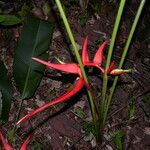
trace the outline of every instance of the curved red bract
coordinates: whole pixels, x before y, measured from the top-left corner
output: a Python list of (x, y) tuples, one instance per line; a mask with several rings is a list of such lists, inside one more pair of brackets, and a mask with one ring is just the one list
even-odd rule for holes
[(17, 124), (19, 124), (19, 123), (27, 120), (39, 112), (48, 107), (53, 105), (64, 101), (68, 99), (77, 93), (84, 87), (85, 83), (83, 79), (81, 78), (79, 78), (76, 82), (76, 83), (72, 89), (72, 90), (69, 91), (63, 95), (56, 99), (51, 101), (52, 102), (49, 102), (38, 108), (33, 111), (25, 116), (19, 120)]

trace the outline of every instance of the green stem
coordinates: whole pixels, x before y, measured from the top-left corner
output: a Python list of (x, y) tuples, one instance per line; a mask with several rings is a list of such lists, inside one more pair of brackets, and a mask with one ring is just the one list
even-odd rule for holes
[(19, 106), (16, 119), (15, 118), (15, 123), (13, 129), (15, 131), (17, 126), (17, 122), (20, 116), (21, 110), (23, 103), (24, 100), (22, 99), (19, 105)]
[[(105, 107), (106, 99), (107, 86), (108, 82), (107, 69), (109, 68), (111, 59), (114, 46), (116, 37), (118, 30), (122, 14), (125, 4), (126, 0), (121, 0), (118, 11), (115, 23), (113, 30), (112, 36), (109, 49), (107, 58), (106, 63), (105, 70), (103, 78), (102, 94), (101, 109), (101, 113), (102, 121), (104, 116)], [(104, 124), (103, 125), (103, 121), (102, 122), (102, 128)]]
[[(73, 36), (70, 26), (67, 19), (64, 11), (62, 7), (62, 5), (60, 1), (61, 0), (55, 0), (56, 3), (59, 10), (60, 14), (62, 18), (67, 32), (69, 37), (72, 44), (72, 46), (74, 50), (74, 52), (76, 56), (76, 58), (81, 69), (82, 74), (85, 82), (86, 82), (87, 85), (89, 85), (87, 77), (85, 72), (84, 67), (82, 63), (82, 61), (80, 55), (78, 51), (78, 49), (76, 45), (76, 43)], [(97, 120), (96, 117), (96, 113), (94, 104), (93, 100), (92, 95), (89, 89), (87, 89), (88, 94), (89, 98), (89, 101), (91, 109), (92, 116), (95, 123), (95, 125)]]
[[(131, 41), (133, 37), (133, 35), (134, 33), (138, 22), (142, 11), (145, 3), (146, 1), (147, 0), (142, 0), (139, 7), (137, 12), (133, 23), (128, 37), (123, 53), (120, 61), (119, 66), (118, 68), (121, 69), (123, 65), (128, 51)], [(104, 122), (106, 121), (107, 115), (110, 105), (112, 101), (113, 96), (116, 86), (118, 80), (118, 76), (116, 76), (113, 83), (112, 87), (110, 91), (110, 96), (109, 94), (108, 102), (106, 106), (106, 109), (104, 115)]]

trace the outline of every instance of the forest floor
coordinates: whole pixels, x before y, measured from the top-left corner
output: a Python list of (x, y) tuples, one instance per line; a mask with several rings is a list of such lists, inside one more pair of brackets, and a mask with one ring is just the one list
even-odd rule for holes
[[(116, 150), (115, 138), (110, 139), (110, 136), (120, 131), (123, 133), (121, 140), (123, 145), (123, 149), (128, 150), (146, 150), (150, 149), (150, 93), (150, 44), (139, 41), (136, 34), (131, 45), (124, 68), (132, 68), (134, 71), (128, 74), (124, 74), (120, 76), (117, 88), (113, 99), (113, 103), (109, 112), (107, 122), (104, 131), (104, 141), (100, 149), (112, 150)], [(89, 150), (96, 149), (95, 144), (95, 139), (92, 134), (92, 133), (84, 131), (82, 127), (87, 125), (87, 122), (91, 120), (91, 116), (86, 91), (83, 90), (68, 101), (49, 108), (43, 111), (28, 121), (20, 125), (17, 130), (17, 137), (20, 142), (16, 143), (16, 150), (24, 137), (31, 127), (35, 128), (35, 133), (29, 149), (62, 150)], [(102, 6), (101, 10), (98, 14), (88, 13), (88, 16), (84, 26), (81, 26), (81, 22), (79, 20), (79, 16), (83, 15), (80, 6), (74, 5), (66, 9), (68, 18), (76, 40), (77, 45), (81, 54), (82, 45), (87, 34), (89, 36), (88, 51), (90, 55), (90, 58), (92, 58), (99, 44), (108, 39), (110, 39), (114, 24), (118, 6), (113, 3)], [(74, 81), (70, 77), (70, 76), (56, 71), (48, 68), (33, 98), (24, 101), (21, 115), (23, 116), (38, 107), (60, 96), (72, 86)], [(55, 21), (57, 25), (54, 32), (51, 46), (49, 48), (49, 61), (58, 63), (57, 58), (65, 62), (75, 62), (75, 57), (69, 47), (70, 47), (63, 25), (59, 26), (61, 22), (58, 16), (57, 20), (52, 14), (46, 18), (50, 21)], [(20, 32), (22, 27), (8, 28), (1, 28), (0, 33), (0, 58), (5, 64), (8, 70), (9, 75), (13, 78), (12, 70), (13, 64), (13, 58)], [(137, 3), (125, 8), (125, 13), (121, 24), (119, 33), (117, 37), (113, 58), (117, 63), (119, 62), (127, 37), (137, 9), (138, 3)], [(1, 127), (6, 134), (12, 128), (16, 115), (20, 101), (20, 96), (15, 86), (14, 85), (13, 100), (9, 121)], [(96, 70), (94, 75), (89, 75), (89, 78), (94, 95), (97, 100), (100, 99), (100, 94), (102, 82), (102, 74), (99, 75)], [(32, 3), (31, 1), (32, 13), (40, 18), (45, 19), (45, 17), (42, 13), (41, 8), (45, 1), (43, 0), (36, 0)], [(110, 85), (113, 80), (110, 76)], [(138, 31), (142, 30), (142, 25), (141, 27)], [(108, 47), (107, 46), (106, 52), (107, 54)]]

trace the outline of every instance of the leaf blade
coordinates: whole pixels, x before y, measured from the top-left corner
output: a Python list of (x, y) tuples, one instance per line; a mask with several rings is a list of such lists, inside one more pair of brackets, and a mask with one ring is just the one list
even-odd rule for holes
[(0, 119), (5, 122), (6, 121), (8, 120), (9, 116), (9, 112), (11, 107), (12, 91), (12, 87), (11, 82), (8, 77), (7, 75), (7, 71), (2, 61), (0, 61), (0, 95), (1, 93), (0, 102), (1, 100), (0, 104), (1, 102), (0, 113)]
[[(31, 57), (38, 57), (44, 60), (47, 60), (48, 56), (47, 50), (49, 46), (49, 44), (51, 40), (54, 26), (54, 24), (52, 23), (35, 18), (31, 17), (27, 17), (25, 26), (24, 27), (21, 34), (19, 41), (18, 46), (15, 53), (14, 60), (14, 76), (16, 84), (21, 94), (21, 98), (23, 99), (31, 97), (34, 93), (41, 80), (42, 76), (43, 75), (38, 72), (43, 72), (45, 67), (43, 65), (35, 63), (35, 62), (31, 60)], [(20, 71), (18, 74), (18, 70)]]
[(14, 15), (0, 15), (0, 24), (6, 26), (10, 26), (19, 24), (23, 22), (23, 19), (21, 19)]

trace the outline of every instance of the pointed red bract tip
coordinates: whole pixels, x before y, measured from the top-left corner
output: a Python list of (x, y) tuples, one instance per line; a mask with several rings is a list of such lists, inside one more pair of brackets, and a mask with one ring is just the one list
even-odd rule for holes
[(106, 45), (108, 42), (108, 40), (107, 40), (101, 45), (100, 45), (94, 57), (93, 62), (95, 64), (101, 65), (103, 60), (103, 55), (104, 49)]
[(80, 76), (81, 76), (81, 72), (80, 67), (76, 64), (75, 63), (71, 64), (57, 64), (49, 63), (40, 59), (33, 57), (32, 58), (32, 59), (42, 64), (55, 69), (63, 71), (68, 73), (77, 74)]
[(104, 68), (100, 67), (102, 66), (96, 65), (94, 66), (97, 67), (103, 74), (104, 72)]
[(89, 57), (87, 51), (88, 40), (88, 36), (86, 36), (82, 49), (82, 63), (85, 65), (90, 62)]
[(4, 150), (13, 150), (12, 146), (9, 145), (6, 141), (0, 129), (0, 140), (2, 143), (3, 148), (4, 146)]
[(63, 95), (56, 99), (52, 101), (47, 103), (33, 111), (22, 118), (16, 123), (18, 124), (22, 122), (27, 120), (39, 112), (48, 107), (53, 105), (64, 101), (68, 99), (74, 95), (78, 92), (84, 87), (85, 83), (83, 79), (82, 78), (78, 78), (80, 79), (77, 79), (76, 83), (73, 88), (73, 89)]
[(21, 146), (20, 150), (27, 150), (27, 147), (29, 143), (32, 136), (32, 132), (26, 139)]

